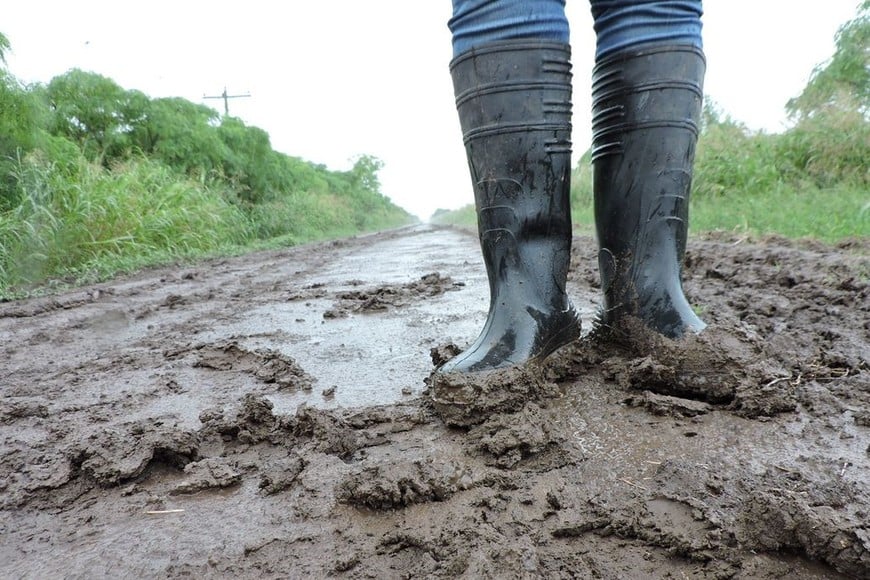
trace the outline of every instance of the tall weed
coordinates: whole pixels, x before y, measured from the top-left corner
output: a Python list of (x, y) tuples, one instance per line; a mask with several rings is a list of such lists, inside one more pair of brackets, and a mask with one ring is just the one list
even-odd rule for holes
[(73, 168), (63, 168), (33, 154), (17, 162), (15, 173), (19, 203), (11, 210), (0, 214), (0, 293), (14, 286), (28, 286), (52, 277), (97, 277), (117, 269), (119, 264), (136, 267), (173, 257), (177, 258), (211, 252), (223, 247), (243, 243), (253, 235), (250, 220), (241, 209), (230, 203), (218, 192), (200, 184), (179, 179), (177, 173), (157, 162), (141, 159), (128, 161), (109, 169), (82, 160)]

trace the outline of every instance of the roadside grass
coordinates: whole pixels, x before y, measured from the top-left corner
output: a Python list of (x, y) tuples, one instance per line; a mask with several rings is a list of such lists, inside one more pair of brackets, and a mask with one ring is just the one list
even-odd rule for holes
[(108, 168), (84, 160), (64, 165), (49, 162), (38, 155), (31, 155), (15, 163), (16, 205), (0, 214), (0, 301), (48, 293), (72, 286), (99, 281), (150, 266), (193, 262), (207, 257), (238, 255), (247, 252), (351, 235), (407, 223), (407, 216), (401, 209), (384, 206), (359, 216), (351, 201), (334, 195), (309, 195), (301, 191), (259, 204), (246, 206), (231, 192), (221, 187), (221, 182), (180, 178), (178, 173), (162, 163), (145, 158), (132, 159)]
[(464, 228), (476, 228), (477, 224), (477, 219), (474, 204), (470, 204), (454, 210), (439, 210), (430, 218), (429, 222), (438, 225), (446, 225)]
[(18, 295), (45, 281), (53, 279), (55, 284), (88, 282), (156, 263), (198, 256), (243, 243), (250, 235), (250, 222), (241, 210), (227, 201), (217, 192), (192, 181), (179, 180), (177, 174), (161, 164), (145, 160), (127, 162), (110, 170), (84, 161), (67, 168), (48, 163), (36, 156), (22, 160), (15, 166), (19, 203), (0, 217), (0, 297)]
[[(690, 207), (690, 229), (692, 233), (726, 231), (752, 237), (777, 234), (792, 238), (811, 238), (830, 243), (852, 238), (867, 238), (870, 234), (870, 164), (870, 123), (855, 111), (825, 110), (781, 134), (754, 133), (728, 118), (720, 119), (708, 108), (705, 129), (698, 142)], [(573, 170), (571, 192), (572, 220), (580, 231), (594, 231), (592, 172), (588, 151)], [(436, 223), (474, 227), (476, 223), (473, 205), (454, 211), (439, 211), (431, 220)]]
[[(751, 169), (737, 165), (737, 160), (717, 159), (717, 163), (738, 169), (716, 169), (744, 181), (723, 186), (720, 180), (710, 180), (709, 175), (711, 162), (701, 149), (696, 168), (696, 178), (690, 198), (690, 233), (722, 231), (754, 237), (776, 234), (795, 239), (810, 238), (830, 243), (852, 238), (870, 237), (870, 191), (857, 180), (834, 181), (831, 185), (824, 186), (805, 178), (789, 182), (775, 177), (764, 180), (753, 178)], [(591, 166), (584, 158), (575, 170), (572, 177), (572, 220), (580, 229), (594, 231)], [(762, 172), (769, 171), (760, 164), (757, 169)]]
[[(140, 155), (105, 166), (86, 159), (74, 149), (57, 156), (35, 151), (11, 161), (13, 190), (0, 214), (0, 300), (18, 298), (101, 280), (148, 266), (190, 262), (213, 256), (226, 256), (373, 231), (408, 224), (410, 216), (378, 193), (375, 162), (360, 165), (347, 174), (324, 174), (323, 183), (261, 197), (256, 203), (242, 200), (227, 179), (185, 176), (160, 161)], [(824, 111), (781, 135), (755, 134), (730, 120), (710, 119), (698, 144), (690, 216), (691, 234), (720, 230), (752, 238), (775, 233), (792, 238), (811, 238), (830, 243), (870, 236), (870, 171), (864, 160), (870, 158), (870, 123), (848, 111)], [(594, 232), (592, 169), (588, 152), (572, 171), (572, 219), (578, 232)], [(472, 204), (458, 210), (436, 212), (431, 222), (476, 228), (476, 216)]]
[(690, 226), (692, 232), (726, 231), (748, 235), (752, 237), (770, 234), (779, 234), (789, 238), (800, 239), (809, 238), (831, 243), (853, 238), (868, 238), (870, 234), (870, 198), (867, 191), (854, 186), (844, 185), (824, 189), (810, 185), (800, 188), (783, 185), (774, 189), (756, 194), (741, 193), (733, 195), (702, 198), (691, 201)]
[[(870, 238), (870, 193), (862, 188), (845, 184), (822, 189), (809, 183), (801, 188), (782, 184), (771, 190), (754, 193), (739, 192), (735, 194), (703, 197), (697, 194), (691, 199), (690, 214), (690, 233), (722, 231), (754, 237), (776, 234), (796, 239), (810, 238), (833, 244), (851, 238)], [(592, 200), (584, 197), (572, 199), (572, 219), (577, 230), (591, 233), (595, 230)], [(454, 211), (444, 212), (432, 217), (432, 223), (469, 228), (476, 228), (476, 214), (472, 204)]]

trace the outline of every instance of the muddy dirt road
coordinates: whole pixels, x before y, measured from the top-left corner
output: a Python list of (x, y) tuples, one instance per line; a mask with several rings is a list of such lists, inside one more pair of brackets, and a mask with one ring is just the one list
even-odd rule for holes
[[(870, 578), (870, 247), (866, 241), (834, 247), (771, 240), (757, 244), (727, 239), (690, 240), (685, 289), (711, 326), (719, 357), (695, 392), (680, 376), (680, 361), (611, 350), (583, 341), (556, 354), (547, 365), (548, 388), (521, 405), (468, 429), (449, 428), (431, 408), (424, 381), (431, 370), (430, 349), (452, 342), (462, 347), (476, 337), (487, 307), (486, 282), (473, 235), (420, 225), (406, 230), (141, 274), (47, 298), (0, 304), (0, 559), (3, 578), (408, 578)], [(578, 236), (568, 290), (589, 322), (598, 303), (594, 242)], [(712, 375), (720, 389), (712, 399), (702, 389)]]

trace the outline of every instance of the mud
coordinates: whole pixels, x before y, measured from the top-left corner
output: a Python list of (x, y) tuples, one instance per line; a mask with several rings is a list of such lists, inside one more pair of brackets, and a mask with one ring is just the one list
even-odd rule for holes
[[(460, 427), (447, 425), (425, 382), (436, 362), (474, 339), (486, 314), (487, 285), (473, 235), (450, 230), (422, 227), (145, 273), (52, 297), (0, 304), (0, 554), (5, 578), (189, 577), (506, 578), (869, 578), (870, 570), (870, 249), (865, 239), (836, 247), (771, 238), (752, 242), (724, 236), (690, 240), (685, 289), (711, 328), (686, 344), (648, 340), (635, 331), (609, 341), (594, 333), (558, 352), (537, 371), (538, 388), (516, 393)], [(568, 288), (590, 332), (598, 300), (594, 242), (578, 235)]]
[[(538, 361), (533, 361), (526, 365), (473, 373), (450, 373), (434, 372), (425, 380), (429, 386), (429, 397), (440, 418), (449, 426), (466, 427), (483, 422), (492, 415), (512, 412), (522, 407), (529, 401), (536, 401), (551, 397), (557, 392), (556, 385), (548, 381)], [(433, 353), (433, 359), (440, 360), (441, 356)]]

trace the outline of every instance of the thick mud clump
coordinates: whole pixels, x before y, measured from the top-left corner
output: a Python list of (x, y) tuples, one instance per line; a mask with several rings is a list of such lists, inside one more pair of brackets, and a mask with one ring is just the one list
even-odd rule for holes
[(337, 488), (337, 498), (341, 501), (357, 506), (383, 510), (401, 508), (414, 504), (435, 501), (444, 501), (457, 492), (471, 487), (473, 480), (470, 474), (463, 465), (455, 463), (445, 458), (430, 457), (425, 460), (400, 460), (363, 468), (355, 472), (342, 481)]
[[(435, 409), (447, 425), (465, 427), (484, 421), (493, 414), (511, 412), (521, 408), (525, 403), (554, 396), (558, 392), (556, 385), (546, 380), (543, 370), (539, 364), (526, 365), (473, 373), (444, 373), (437, 371), (433, 372), (428, 379), (431, 399)], [(439, 356), (433, 352), (433, 358)]]
[[(757, 335), (738, 321), (712, 320), (709, 327), (699, 334), (689, 334), (678, 340), (669, 339), (651, 331), (637, 319), (627, 319), (618, 328), (598, 329), (556, 357), (553, 371), (559, 376), (576, 376), (586, 372), (593, 366), (602, 372), (605, 378), (627, 391), (637, 391), (697, 402), (682, 406), (684, 412), (693, 413), (709, 408), (705, 403), (725, 407), (745, 417), (769, 416), (795, 410), (796, 402), (791, 383), (796, 379), (792, 371), (769, 355)], [(647, 396), (628, 399), (647, 406), (667, 401), (661, 397)]]
[(281, 353), (268, 349), (247, 349), (235, 341), (230, 341), (224, 344), (202, 345), (193, 346), (197, 359), (193, 366), (222, 371), (233, 371), (249, 373), (265, 383), (275, 383), (282, 388), (292, 388), (311, 389), (314, 381), (293, 359)]
[[(3, 362), (0, 376), (0, 556), (6, 576), (18, 578), (115, 577), (156, 578), (723, 578), (810, 579), (870, 578), (870, 249), (863, 239), (842, 247), (774, 240), (711, 239), (690, 241), (684, 285), (691, 302), (709, 326), (702, 334), (672, 343), (630, 328), (610, 338), (595, 332), (553, 354), (533, 374), (515, 370), (499, 378), (424, 385), (432, 366), (455, 355), (485, 320), (488, 293), (475, 237), (448, 229), (420, 228), (217, 261), (193, 268), (166, 268), (57, 296), (0, 305)], [(578, 236), (567, 290), (591, 323), (599, 295), (595, 242)]]

